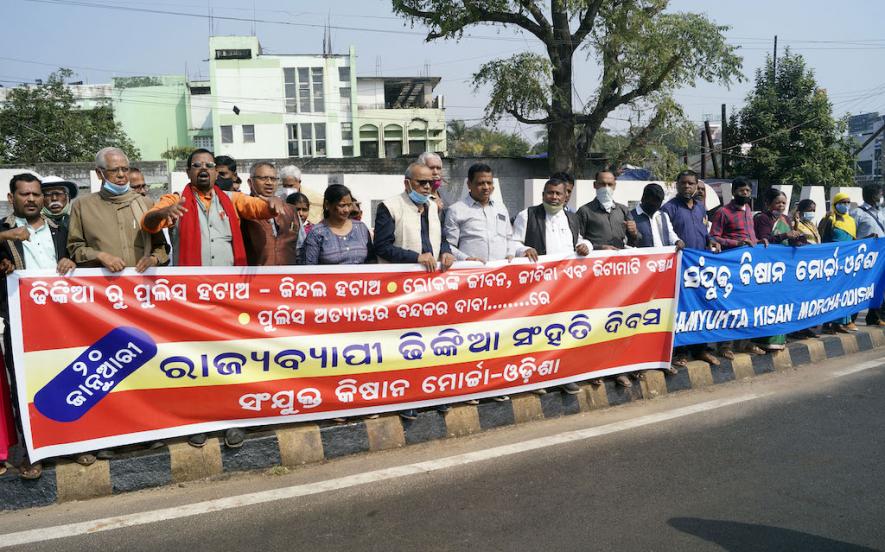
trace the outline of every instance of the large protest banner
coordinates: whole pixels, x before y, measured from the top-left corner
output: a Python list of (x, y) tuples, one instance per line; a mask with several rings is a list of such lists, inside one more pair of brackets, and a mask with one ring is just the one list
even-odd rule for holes
[(97, 269), (78, 269), (68, 278), (27, 270), (9, 277), (10, 314), (16, 379), (26, 441), (32, 460), (225, 428), (368, 414), (512, 393), (640, 369), (664, 368), (670, 364), (678, 258), (673, 248), (593, 253), (587, 258), (543, 258), (535, 265), (521, 258), (510, 263), (462, 264), (445, 273), (425, 273), (400, 265), (363, 265), (347, 267), (179, 268), (113, 275)]
[(885, 264), (882, 255), (885, 239), (866, 240), (794, 247), (776, 245), (739, 248), (717, 254), (696, 250), (683, 250), (681, 265), (679, 303), (676, 325), (676, 345), (681, 345), (754, 338), (785, 334), (829, 322), (851, 315), (872, 305), (880, 305)]

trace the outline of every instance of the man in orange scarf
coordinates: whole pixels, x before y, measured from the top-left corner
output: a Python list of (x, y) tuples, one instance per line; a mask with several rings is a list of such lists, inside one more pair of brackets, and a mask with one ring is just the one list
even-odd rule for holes
[[(180, 198), (174, 194), (165, 194), (144, 216), (141, 223), (143, 229), (153, 234), (169, 227), (173, 245), (173, 266), (247, 266), (247, 261), (243, 238), (240, 227), (240, 219), (255, 220), (269, 219), (284, 211), (285, 206), (279, 198), (271, 197), (266, 199), (248, 196), (239, 192), (224, 192), (215, 184), (217, 173), (214, 155), (208, 150), (198, 149), (189, 156), (187, 173), (190, 179)], [(230, 448), (241, 447), (245, 437), (243, 429), (233, 428), (225, 431), (224, 442)], [(207, 434), (197, 434), (189, 437), (189, 443), (196, 447), (203, 447), (207, 440)]]

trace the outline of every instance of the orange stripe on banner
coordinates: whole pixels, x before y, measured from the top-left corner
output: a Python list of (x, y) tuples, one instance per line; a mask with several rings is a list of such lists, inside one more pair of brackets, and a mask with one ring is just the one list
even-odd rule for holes
[[(594, 372), (622, 366), (667, 362), (670, 354), (672, 334), (668, 332), (635, 336), (562, 351), (550, 351), (486, 360), (477, 364), (465, 363), (391, 372), (332, 377), (300, 378), (246, 384), (189, 388), (140, 390), (114, 393), (106, 397), (78, 421), (63, 423), (47, 419), (30, 404), (31, 429), (35, 448), (214, 421), (280, 417), (281, 422), (297, 421), (300, 415), (326, 414), (327, 418), (335, 417), (335, 411), (374, 407), (380, 410), (395, 410), (397, 404), (460, 396), (569, 378), (590, 379)], [(319, 391), (322, 401), (318, 406), (307, 408), (298, 403), (297, 396), (312, 397), (307, 387)], [(300, 412), (283, 417), (286, 406), (291, 406)], [(243, 396), (247, 405), (258, 405), (258, 410), (243, 408)], [(353, 387), (339, 387), (344, 380), (351, 380)], [(380, 397), (372, 400), (373, 388)], [(345, 401), (351, 391), (353, 400)]]
[[(75, 276), (68, 278), (22, 278), (19, 286), (25, 352), (89, 346), (116, 327), (131, 326), (144, 330), (159, 343), (240, 339), (358, 332), (367, 328), (378, 330), (496, 320), (643, 303), (655, 299), (673, 298), (675, 293), (675, 269), (654, 273), (646, 267), (675, 261), (675, 254), (634, 255), (562, 261), (540, 265), (514, 265), (491, 269), (461, 269), (442, 274), (371, 272), (348, 274), (292, 274), (292, 291), (283, 274), (109, 277), (101, 276)], [(299, 285), (309, 289), (313, 283), (321, 283), (327, 291), (325, 297), (299, 296)], [(428, 282), (444, 289), (436, 292), (414, 291)], [(294, 312), (303, 311), (303, 323), (285, 321)], [(640, 267), (636, 274), (623, 274), (630, 265)], [(457, 290), (445, 288), (457, 280)], [(326, 322), (318, 322), (324, 311)]]

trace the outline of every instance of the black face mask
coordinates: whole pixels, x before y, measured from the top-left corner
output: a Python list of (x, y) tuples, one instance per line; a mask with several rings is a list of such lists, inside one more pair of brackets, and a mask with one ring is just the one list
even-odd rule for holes
[(738, 205), (744, 205), (749, 204), (752, 200), (752, 198), (748, 196), (744, 197), (745, 196), (734, 196), (733, 201)]
[(233, 186), (233, 179), (228, 178), (224, 178), (219, 175), (216, 179), (215, 184), (223, 191), (231, 191)]
[(644, 203), (640, 203), (641, 208), (644, 213), (650, 216), (652, 215), (659, 210), (659, 207), (654, 205), (648, 205)]

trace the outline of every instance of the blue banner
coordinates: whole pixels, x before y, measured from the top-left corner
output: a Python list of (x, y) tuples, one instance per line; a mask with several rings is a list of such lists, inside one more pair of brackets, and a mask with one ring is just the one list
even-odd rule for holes
[(885, 237), (855, 241), (793, 247), (777, 245), (738, 248), (718, 253), (686, 249), (682, 254), (675, 342), (677, 346), (721, 341), (757, 338), (785, 334), (833, 321), (881, 304), (881, 286), (885, 265), (882, 253), (885, 248)]

